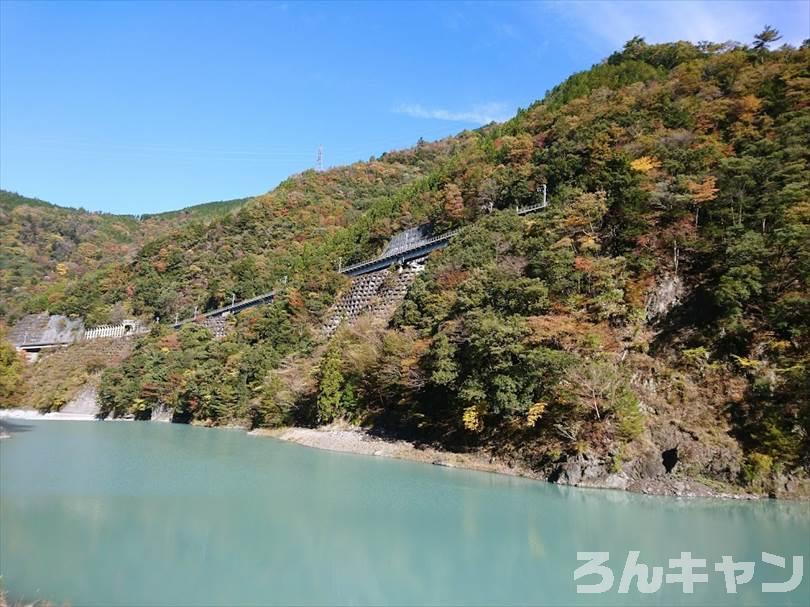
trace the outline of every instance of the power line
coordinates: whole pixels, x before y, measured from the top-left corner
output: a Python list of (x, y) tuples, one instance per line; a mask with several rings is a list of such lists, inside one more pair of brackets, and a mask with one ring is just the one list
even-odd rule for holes
[(323, 161), (323, 146), (319, 145), (317, 150), (316, 161), (316, 165), (315, 167), (316, 171), (321, 172), (324, 170)]

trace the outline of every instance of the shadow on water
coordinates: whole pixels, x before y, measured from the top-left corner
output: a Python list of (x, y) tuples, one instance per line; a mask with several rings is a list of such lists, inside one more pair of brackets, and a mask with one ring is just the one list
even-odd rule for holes
[(34, 426), (30, 424), (21, 423), (17, 422), (12, 422), (6, 419), (0, 419), (0, 433), (6, 432), (10, 433), (14, 433), (27, 432), (33, 430)]

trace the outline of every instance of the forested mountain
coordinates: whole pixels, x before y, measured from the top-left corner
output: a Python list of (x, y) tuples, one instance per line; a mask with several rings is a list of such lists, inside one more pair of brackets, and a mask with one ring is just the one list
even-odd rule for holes
[[(410, 199), (406, 186), (426, 179), (453, 149), (463, 145), (463, 139), (452, 139), (386, 155), (380, 159), (322, 172), (308, 171), (288, 179), (270, 193), (256, 197), (238, 211), (204, 225), (197, 223), (172, 231), (143, 245), (131, 263), (108, 266), (104, 272), (73, 282), (60, 298), (53, 298), (50, 310), (70, 314), (81, 314), (101, 322), (121, 306), (144, 319), (186, 317), (194, 311), (214, 308), (236, 296), (239, 300), (269, 290), (285, 276), (303, 285), (305, 272), (331, 284), (340, 279), (333, 271), (341, 254), (345, 262), (380, 244), (398, 227), (412, 220), (412, 207), (424, 216), (426, 205)], [(310, 285), (311, 305), (320, 310), (323, 282)]]
[(0, 303), (0, 318), (15, 319), (24, 311), (46, 309), (52, 300), (58, 299), (65, 285), (72, 280), (124, 259), (128, 259), (147, 241), (191, 221), (205, 222), (224, 215), (244, 204), (247, 199), (207, 203), (172, 212), (141, 216), (120, 215), (88, 212), (82, 209), (65, 208), (0, 189)]
[[(340, 169), (302, 174), (206, 226), (191, 224), (145, 244), (128, 264), (108, 266), (49, 295), (49, 309), (104, 319), (119, 307), (146, 317), (173, 317), (278, 287), (276, 303), (238, 315), (234, 332), (220, 341), (200, 326), (154, 330), (123, 365), (105, 372), (100, 399), (106, 413), (144, 415), (157, 406), (173, 409), (177, 419), (216, 424), (244, 421), (252, 425), (313, 424), (344, 418), (391, 433), (458, 449), (485, 448), (550, 475), (587, 473), (588, 467), (638, 478), (666, 462), (688, 478), (778, 492), (793, 491), (810, 467), (810, 48), (675, 43), (650, 45), (636, 38), (604, 62), (567, 80), (510, 121)], [(317, 331), (327, 305), (347, 281), (334, 268), (378, 251), (388, 234), (427, 221), (437, 229), (465, 226), (448, 248), (431, 257), (388, 328), (361, 322), (325, 342)], [(510, 208), (537, 202), (540, 185), (547, 183), (551, 205), (544, 213), (519, 218)]]

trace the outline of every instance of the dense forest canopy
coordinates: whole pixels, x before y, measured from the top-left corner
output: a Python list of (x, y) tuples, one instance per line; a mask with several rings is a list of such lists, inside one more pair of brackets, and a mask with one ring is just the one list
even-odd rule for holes
[[(31, 300), (29, 305), (106, 320), (118, 306), (146, 318), (175, 316), (278, 287), (276, 303), (238, 315), (232, 334), (218, 341), (202, 326), (154, 330), (122, 366), (105, 371), (100, 397), (105, 413), (145, 415), (155, 407), (169, 407), (179, 419), (219, 424), (241, 420), (253, 425), (322, 423), (341, 418), (455, 448), (486, 446), (540, 468), (579, 454), (603, 459), (619, 470), (676, 446), (684, 472), (694, 477), (767, 489), (782, 473), (810, 470), (810, 47), (769, 49), (775, 38), (764, 32), (753, 45), (675, 43), (650, 45), (636, 37), (602, 63), (573, 76), (511, 120), (340, 169), (302, 173), (209, 225), (189, 224), (145, 244), (127, 264), (109, 265)], [(386, 329), (362, 322), (343, 329), (327, 344), (317, 334), (323, 313), (347, 280), (334, 271), (338, 260), (350, 262), (378, 252), (391, 232), (428, 221), (438, 230), (465, 226), (446, 250), (434, 254)], [(508, 209), (537, 202), (541, 185), (547, 184), (552, 206), (543, 214), (520, 217)]]
[[(207, 222), (241, 207), (249, 199), (239, 199), (206, 203), (171, 212), (139, 216), (92, 212), (81, 209), (60, 207), (41, 200), (26, 197), (0, 189), (0, 318), (13, 321), (25, 312), (46, 310), (61, 297), (66, 285), (86, 275), (88, 283), (96, 279), (98, 270), (130, 259), (143, 244), (160, 235), (172, 231), (189, 222)], [(115, 319), (124, 313), (123, 305), (107, 310), (107, 315)]]

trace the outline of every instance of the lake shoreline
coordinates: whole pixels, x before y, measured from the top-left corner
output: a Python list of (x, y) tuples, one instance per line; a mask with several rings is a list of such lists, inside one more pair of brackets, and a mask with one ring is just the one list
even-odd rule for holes
[(287, 427), (268, 429), (257, 429), (247, 433), (252, 436), (269, 437), (321, 450), (406, 460), (441, 466), (516, 476), (541, 481), (584, 488), (592, 488), (622, 490), (640, 494), (686, 498), (696, 497), (739, 500), (757, 500), (768, 497), (744, 492), (717, 491), (706, 485), (690, 479), (676, 477), (633, 480), (619, 473), (583, 482), (567, 482), (563, 479), (553, 480), (548, 476), (520, 465), (509, 464), (483, 452), (457, 453), (428, 447), (422, 448), (404, 440), (380, 438), (347, 423), (339, 422), (317, 428)]
[(72, 421), (95, 421), (98, 419), (95, 414), (85, 413), (67, 413), (59, 411), (46, 413), (33, 409), (27, 409), (15, 408), (13, 409), (0, 409), (0, 419), (25, 420), (49, 420)]
[[(517, 463), (505, 461), (483, 451), (460, 453), (416, 445), (406, 440), (384, 438), (373, 435), (361, 428), (345, 422), (337, 422), (317, 428), (290, 427), (249, 429), (243, 426), (218, 427), (222, 429), (240, 429), (252, 436), (269, 437), (307, 447), (330, 451), (405, 460), (451, 468), (455, 468), (514, 476), (562, 485), (589, 488), (621, 490), (639, 494), (685, 498), (708, 498), (742, 500), (768, 499), (767, 495), (754, 494), (728, 487), (718, 490), (693, 479), (672, 475), (640, 479), (632, 479), (622, 472), (605, 474), (572, 476), (565, 474), (555, 478)], [(101, 421), (95, 415), (57, 412), (44, 413), (31, 409), (0, 409), (0, 420), (87, 421)], [(786, 495), (779, 499), (807, 500), (803, 495)], [(0, 439), (10, 438), (10, 434), (0, 427)], [(566, 462), (563, 467), (572, 465)]]

